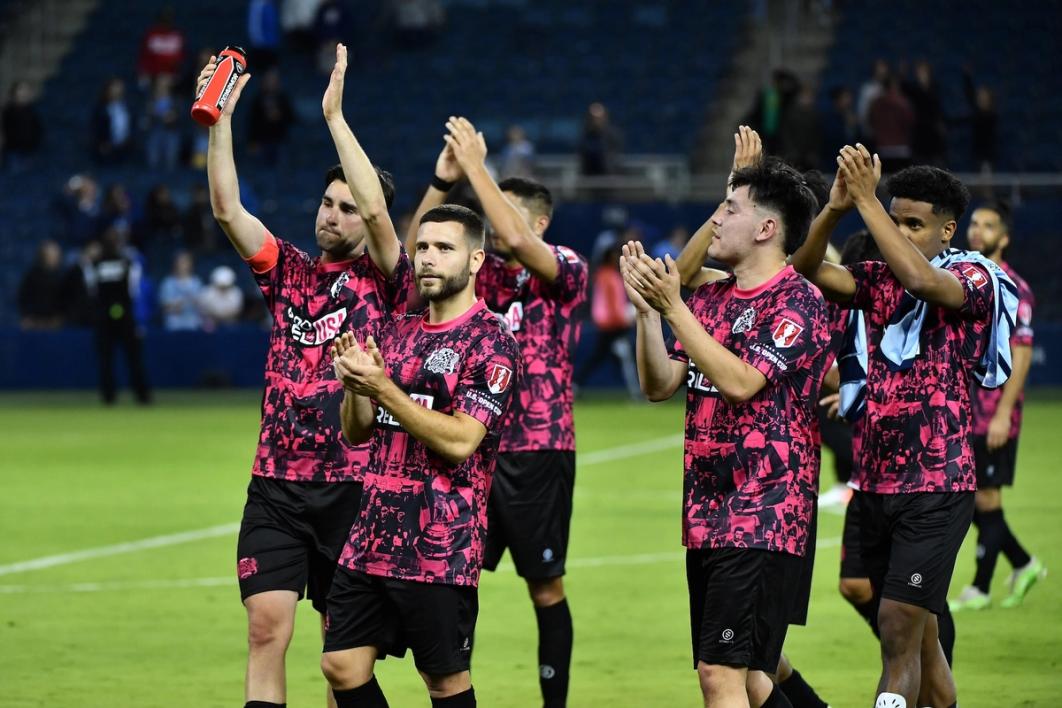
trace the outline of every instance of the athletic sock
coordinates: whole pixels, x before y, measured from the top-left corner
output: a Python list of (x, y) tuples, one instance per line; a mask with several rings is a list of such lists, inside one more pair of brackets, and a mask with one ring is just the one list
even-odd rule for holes
[(249, 701), (245, 703), (244, 708), (286, 708), (286, 703), (278, 703), (263, 701)]
[(544, 708), (565, 708), (568, 690), (573, 640), (572, 620), (568, 603), (566, 599), (560, 602), (546, 607), (535, 607), (539, 636), (538, 658), (539, 662), (540, 686), (544, 702)]
[(907, 708), (906, 700), (902, 696), (898, 694), (886, 692), (882, 692), (877, 697), (875, 704), (875, 708)]
[(1003, 516), (1002, 508), (989, 511), (975, 512), (974, 521), (979, 531), (977, 553), (976, 572), (973, 585), (983, 593), (988, 594), (993, 574), (1006, 532), (1006, 526)]
[[(794, 708), (794, 704), (792, 704), (786, 694), (781, 690), (780, 686), (775, 685), (767, 698), (761, 706), (761, 708)], [(793, 675), (796, 675), (795, 670)]]
[(945, 657), (949, 667), (953, 666), (953, 654), (956, 637), (956, 631), (954, 621), (949, 608), (946, 605), (942, 614), (937, 615), (938, 627), (938, 637)]
[(1005, 533), (1001, 547), (1001, 550), (1013, 568), (1017, 569), (1025, 567), (1032, 560), (1031, 557), (1021, 545), (1013, 534), (1008, 524), (1004, 521), (1005, 529)]
[(431, 701), (432, 708), (475, 708), (477, 704), (474, 692), (474, 688), (470, 687), (467, 691), (443, 698), (432, 698)]
[(785, 681), (780, 682), (778, 686), (788, 699), (794, 708), (828, 708), (828, 704), (822, 700), (795, 668)]
[(375, 675), (367, 683), (352, 689), (342, 690), (332, 690), (338, 708), (390, 708)]

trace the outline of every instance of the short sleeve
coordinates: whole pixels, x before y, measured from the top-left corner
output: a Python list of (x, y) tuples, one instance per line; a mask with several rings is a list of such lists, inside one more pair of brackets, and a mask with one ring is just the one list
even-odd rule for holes
[(1034, 338), (1034, 334), (1032, 325), (1035, 302), (1027, 286), (1019, 285), (1019, 301), (1015, 329), (1011, 340), (1014, 345), (1032, 346)]
[(826, 307), (820, 297), (808, 290), (793, 293), (759, 318), (760, 325), (755, 338), (739, 356), (748, 364), (763, 374), (768, 381), (791, 375), (805, 368), (810, 360), (820, 354), (819, 350), (828, 338), (829, 322)]
[(454, 408), (476, 419), (489, 430), (495, 427), (507, 410), (520, 376), (520, 370), (517, 344), (511, 335), (499, 329), (497, 334), (486, 335), (468, 349), (469, 353), (462, 366), (459, 380), (454, 392)]
[(851, 309), (870, 310), (874, 309), (875, 305), (882, 297), (882, 285), (887, 279), (891, 279), (891, 272), (887, 264), (882, 261), (865, 261), (845, 266), (852, 276), (855, 282), (855, 294), (850, 305)]
[(979, 321), (990, 322), (994, 314), (992, 280), (986, 269), (977, 263), (964, 262), (951, 264), (945, 267), (950, 272), (958, 279), (964, 290), (964, 302), (958, 313), (969, 319)]
[(589, 278), (587, 262), (583, 257), (571, 249), (564, 246), (550, 245), (558, 264), (558, 275), (551, 285), (551, 289), (562, 302), (573, 302), (585, 297)]
[(359, 269), (358, 276), (370, 279), (379, 297), (379, 303), (387, 315), (402, 315), (407, 311), (408, 295), (413, 284), (412, 267), (406, 253), (401, 251), (395, 269), (388, 278), (366, 252), (357, 261)]
[(280, 239), (276, 239), (278, 244), (277, 261), (273, 267), (266, 271), (254, 274), (255, 281), (265, 298), (270, 310), (275, 305), (278, 294), (286, 285), (294, 280), (294, 273), (300, 269), (307, 272), (313, 267), (308, 255), (290, 243)]

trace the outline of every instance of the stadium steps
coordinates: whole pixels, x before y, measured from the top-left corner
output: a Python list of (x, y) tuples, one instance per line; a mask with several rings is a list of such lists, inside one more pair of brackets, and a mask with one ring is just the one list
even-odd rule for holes
[(36, 96), (46, 80), (56, 72), (100, 0), (47, 0), (42, 2), (30, 2), (16, 8), (6, 20), (0, 40), (0, 96), (7, 96), (13, 83), (20, 80), (29, 82)]

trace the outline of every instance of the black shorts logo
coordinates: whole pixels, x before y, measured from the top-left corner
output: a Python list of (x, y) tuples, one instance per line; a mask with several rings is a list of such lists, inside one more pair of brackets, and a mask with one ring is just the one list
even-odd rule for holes
[(734, 637), (734, 632), (731, 628), (727, 628), (722, 631), (721, 636), (720, 642), (722, 643), (729, 644), (733, 643)]
[(916, 572), (911, 575), (909, 583), (910, 586), (921, 589), (922, 585), (923, 578), (921, 574)]

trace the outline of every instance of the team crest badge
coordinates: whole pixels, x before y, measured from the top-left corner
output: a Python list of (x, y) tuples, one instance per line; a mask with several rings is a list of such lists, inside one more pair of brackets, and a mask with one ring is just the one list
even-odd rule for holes
[(788, 318), (783, 317), (776, 326), (772, 336), (773, 342), (778, 349), (791, 347), (804, 328)]
[(459, 355), (451, 348), (442, 348), (433, 352), (424, 363), (424, 368), (433, 373), (446, 375), (455, 373), (459, 359)]
[(732, 329), (733, 332), (739, 334), (749, 331), (755, 323), (756, 313), (753, 307), (747, 307), (734, 322)]
[(507, 390), (511, 382), (512, 376), (512, 369), (499, 364), (492, 364), (487, 371), (487, 382), (488, 388), (493, 394), (497, 395)]
[(334, 299), (338, 298), (342, 290), (348, 282), (350, 277), (348, 272), (342, 272), (337, 279), (335, 283), (331, 286), (330, 293), (332, 298)]
[(981, 269), (969, 264), (962, 271), (962, 273), (975, 287), (980, 288), (984, 286), (988, 283), (988, 279)]

